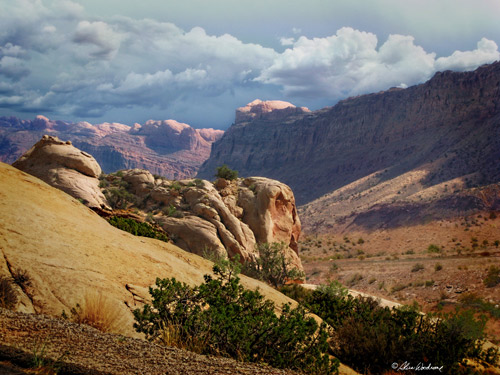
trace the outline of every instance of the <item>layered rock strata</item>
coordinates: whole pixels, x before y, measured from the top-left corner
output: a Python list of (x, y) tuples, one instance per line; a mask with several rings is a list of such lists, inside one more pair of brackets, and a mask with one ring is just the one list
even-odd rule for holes
[(45, 134), (58, 137), (62, 139), (71, 139), (74, 145), (84, 151), (92, 154), (106, 173), (122, 169), (142, 168), (163, 176), (174, 179), (193, 177), (199, 167), (209, 156), (212, 143), (223, 135), (223, 130), (207, 129), (195, 129), (186, 124), (171, 120), (158, 121), (150, 120), (142, 125), (136, 124), (129, 126), (118, 123), (105, 123), (94, 125), (87, 122), (72, 123), (51, 120), (43, 116), (38, 116), (33, 120), (21, 120), (14, 117), (0, 117), (0, 161), (11, 163), (17, 159)]
[(439, 72), (426, 83), (404, 89), (394, 89), (344, 100), (332, 107), (312, 112), (287, 113), (288, 108), (277, 109), (268, 113), (261, 111), (259, 115), (251, 116), (252, 110), (237, 111), (235, 124), (228, 129), (222, 138), (213, 145), (211, 156), (201, 167), (198, 177), (207, 178), (218, 165), (226, 164), (244, 176), (258, 175), (283, 181), (292, 188), (300, 205), (369, 176), (378, 176), (369, 180), (374, 186), (406, 173), (420, 170), (427, 172), (421, 182), (424, 187), (434, 186), (458, 178), (470, 186), (484, 185), (500, 181), (500, 135), (500, 62), (478, 68), (475, 72)]

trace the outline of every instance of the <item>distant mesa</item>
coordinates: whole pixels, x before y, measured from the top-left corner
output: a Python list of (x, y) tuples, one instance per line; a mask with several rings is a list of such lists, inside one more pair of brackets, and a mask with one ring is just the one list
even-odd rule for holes
[(278, 120), (293, 114), (300, 114), (310, 112), (309, 108), (303, 107), (298, 107), (288, 102), (276, 100), (264, 101), (257, 99), (243, 107), (236, 109), (235, 124), (247, 122), (257, 119)]
[(224, 131), (212, 129), (195, 129), (188, 125), (172, 120), (157, 121), (151, 120), (142, 125), (138, 124), (131, 126), (118, 123), (105, 123), (93, 125), (85, 121), (74, 123), (51, 120), (44, 116), (39, 115), (33, 120), (21, 120), (14, 117), (0, 117), (0, 161), (11, 163), (17, 159), (45, 134), (71, 140), (80, 149), (93, 155), (102, 168), (104, 172), (109, 173), (121, 169), (141, 168), (169, 178), (188, 178), (195, 175), (199, 167), (209, 156), (211, 144), (222, 137)]

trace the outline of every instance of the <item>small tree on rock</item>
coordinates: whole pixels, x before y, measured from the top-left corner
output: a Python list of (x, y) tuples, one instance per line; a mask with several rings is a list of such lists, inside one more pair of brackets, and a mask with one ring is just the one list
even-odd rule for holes
[(230, 169), (226, 164), (216, 168), (216, 177), (228, 180), (234, 180), (238, 178), (238, 171)]
[(286, 244), (282, 242), (280, 243), (274, 242), (276, 243), (263, 243), (257, 244), (257, 249), (259, 254), (259, 258), (246, 262), (243, 268), (243, 273), (249, 276), (266, 282), (276, 288), (280, 287), (290, 280), (304, 279), (304, 273), (291, 265), (285, 254)]

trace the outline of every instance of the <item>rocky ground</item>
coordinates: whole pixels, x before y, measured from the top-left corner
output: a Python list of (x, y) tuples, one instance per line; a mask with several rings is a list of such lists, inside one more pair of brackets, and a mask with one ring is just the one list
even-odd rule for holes
[[(497, 308), (500, 303), (500, 285), (488, 287), (483, 283), (491, 266), (500, 268), (500, 219), (496, 213), (483, 213), (451, 220), (435, 221), (427, 224), (388, 230), (361, 231), (327, 235), (305, 234), (299, 243), (299, 250), (309, 283), (323, 283), (333, 280), (337, 280), (352, 289), (405, 304), (410, 304), (417, 301), (426, 312), (434, 311), (438, 308), (453, 309), (467, 296), (475, 296)], [(500, 340), (500, 319), (490, 316), (487, 328), (491, 339), (497, 344)], [(430, 245), (435, 245), (432, 249), (436, 251), (429, 251)]]
[(43, 315), (26, 314), (0, 309), (0, 373), (7, 375), (37, 373), (33, 369), (35, 361), (43, 365), (44, 369), (38, 369), (39, 373), (51, 374), (53, 369), (59, 369), (59, 374), (109, 375), (113, 374), (128, 375), (152, 375), (156, 374), (169, 375), (193, 374), (206, 375), (212, 374), (243, 375), (294, 375), (294, 371), (274, 369), (264, 365), (238, 362), (229, 358), (204, 356), (176, 348), (156, 345), (143, 340), (112, 334), (103, 333), (89, 326), (76, 324), (60, 319), (56, 319)]

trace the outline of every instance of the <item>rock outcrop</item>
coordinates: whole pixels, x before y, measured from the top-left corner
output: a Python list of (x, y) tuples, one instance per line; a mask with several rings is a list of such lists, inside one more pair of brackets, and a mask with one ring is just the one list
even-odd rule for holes
[(15, 162), (13, 166), (34, 176), (80, 200), (90, 207), (105, 208), (109, 207), (106, 200), (99, 187), (99, 182), (98, 178), (101, 173), (101, 168), (94, 158), (89, 154), (74, 147), (70, 141), (61, 141), (56, 137), (44, 135), (41, 140)]
[[(447, 195), (468, 188), (500, 182), (500, 139), (498, 131), (500, 124), (500, 62), (478, 68), (475, 72), (440, 72), (426, 83), (404, 89), (393, 89), (383, 92), (347, 99), (332, 107), (308, 113), (292, 114), (277, 120), (265, 113), (254, 117), (238, 115), (236, 123), (228, 129), (222, 138), (213, 144), (211, 156), (200, 169), (198, 177), (207, 178), (218, 165), (226, 164), (243, 176), (263, 176), (284, 182), (292, 188), (300, 206), (343, 187), (349, 194), (370, 193), (373, 204), (381, 199), (382, 195), (374, 195), (392, 179), (411, 175), (413, 176), (390, 196), (397, 200), (404, 195), (413, 195), (432, 187), (440, 191), (448, 184)], [(336, 208), (327, 208), (318, 204), (317, 209), (331, 210)], [(351, 189), (353, 183), (362, 189)], [(345, 193), (342, 199), (350, 198)]]
[[(123, 333), (134, 336), (132, 310), (140, 307), (143, 302), (149, 299), (148, 287), (154, 285), (156, 278), (174, 278), (193, 286), (202, 283), (204, 274), (211, 274), (212, 262), (184, 251), (172, 244), (148, 238), (134, 236), (111, 226), (103, 219), (76, 200), (63, 192), (48, 185), (39, 179), (4, 163), (0, 163), (0, 276), (10, 276), (21, 272), (28, 277), (22, 289), (16, 287), (19, 297), (16, 309), (20, 311), (42, 313), (60, 317), (63, 310), (67, 313), (85, 298), (88, 293), (101, 293), (124, 317)], [(241, 275), (242, 284), (252, 290), (258, 288), (260, 292), (280, 306), (284, 303), (293, 301), (265, 284)]]
[(106, 173), (122, 169), (141, 168), (173, 179), (193, 177), (199, 167), (209, 156), (212, 143), (223, 135), (223, 130), (205, 129), (196, 129), (173, 120), (159, 121), (148, 120), (144, 125), (136, 124), (132, 126), (116, 123), (105, 123), (94, 125), (87, 122), (70, 123), (61, 121), (54, 121), (42, 116), (38, 116), (33, 120), (20, 120), (14, 117), (0, 117), (0, 161), (11, 163), (17, 159), (45, 134), (58, 137), (62, 139), (71, 139), (74, 145), (84, 151), (92, 154)]
[(237, 254), (242, 261), (249, 261), (259, 256), (255, 244), (264, 243), (281, 242), (285, 244), (286, 256), (295, 267), (303, 270), (299, 256), (297, 242), (300, 235), (301, 225), (298, 217), (293, 193), (289, 187), (277, 181), (258, 177), (230, 181), (219, 178), (214, 184), (205, 180), (187, 180), (173, 181), (160, 178), (156, 180), (147, 170), (124, 170), (117, 174), (111, 174), (104, 179), (105, 193), (117, 186), (135, 197), (131, 201), (129, 209), (137, 209), (145, 214), (149, 212), (149, 220), (153, 220), (167, 232), (178, 246), (185, 250), (204, 256), (215, 255), (233, 257)]
[(277, 181), (264, 178), (250, 178), (233, 181), (218, 179), (215, 184), (202, 180), (185, 180), (175, 181), (155, 177), (149, 171), (140, 169), (125, 170), (102, 177), (100, 167), (90, 155), (77, 149), (69, 142), (64, 142), (55, 137), (45, 136), (33, 148), (12, 165), (31, 174), (81, 200), (90, 207), (105, 208), (126, 208), (141, 212), (145, 219), (153, 220), (167, 232), (177, 245), (185, 250), (204, 256), (215, 255), (233, 258), (237, 254), (242, 261), (254, 260), (258, 255), (256, 243), (284, 242), (287, 257), (294, 266), (302, 270), (297, 243), (301, 229), (293, 193), (289, 187)]

